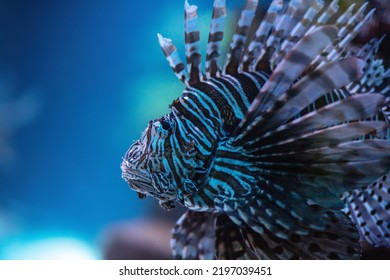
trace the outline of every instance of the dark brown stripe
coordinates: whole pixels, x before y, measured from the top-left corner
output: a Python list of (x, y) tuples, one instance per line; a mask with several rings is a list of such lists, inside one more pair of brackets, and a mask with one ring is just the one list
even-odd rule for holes
[(295, 43), (297, 43), (301, 38), (298, 36), (289, 36), (287, 40), (290, 42)]
[(302, 26), (307, 27), (312, 23), (312, 21), (306, 18), (303, 18), (301, 22)]
[(170, 56), (176, 49), (175, 48), (173, 45), (170, 45), (162, 47), (163, 52), (166, 57)]
[(285, 60), (287, 60), (295, 64), (301, 65), (305, 65), (312, 61), (312, 57), (304, 53), (299, 50), (293, 50), (286, 56)]
[(215, 77), (218, 71), (219, 73), (220, 69), (217, 64), (215, 60), (211, 60), (213, 61), (210, 61), (210, 65), (209, 63), (206, 68), (206, 72), (210, 74), (210, 77)]
[(217, 7), (219, 8), (214, 8), (213, 10), (212, 19), (217, 19), (226, 15), (226, 9), (221, 7)]
[(249, 26), (243, 25), (245, 26), (239, 26), (236, 31), (236, 34), (243, 35), (241, 36), (245, 36), (247, 35), (249, 30)]
[(271, 24), (276, 20), (277, 16), (277, 14), (275, 13), (270, 13), (268, 14), (267, 14), (264, 20), (266, 22)]
[(185, 69), (184, 63), (180, 63), (176, 65), (175, 65), (173, 69), (175, 73), (179, 73), (183, 70)]
[(295, 13), (295, 9), (289, 5), (285, 13), (285, 15), (290, 16), (294, 14)]
[(262, 42), (266, 39), (267, 35), (265, 34), (258, 36), (255, 37), (254, 41), (258, 42)]
[(238, 66), (241, 60), (243, 53), (243, 48), (244, 42), (240, 39), (238, 39), (237, 42), (236, 46), (232, 49), (228, 50), (231, 55), (230, 60), (225, 70), (227, 74), (234, 75), (238, 73)]
[(200, 41), (200, 32), (198, 31), (192, 31), (194, 32), (186, 33), (185, 34), (185, 43), (188, 44), (194, 43)]
[(214, 33), (210, 33), (209, 38), (209, 42), (217, 42), (222, 41), (224, 33), (225, 32), (218, 32)]

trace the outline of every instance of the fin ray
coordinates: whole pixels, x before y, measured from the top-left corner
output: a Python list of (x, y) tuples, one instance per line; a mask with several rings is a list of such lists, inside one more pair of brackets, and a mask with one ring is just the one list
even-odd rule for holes
[(240, 63), (245, 50), (245, 45), (249, 29), (252, 23), (258, 3), (258, 0), (247, 0), (241, 14), (235, 34), (233, 36), (227, 55), (224, 69), (224, 73), (231, 75), (237, 74)]
[(173, 70), (176, 75), (183, 83), (187, 84), (189, 80), (188, 74), (185, 68), (185, 66), (180, 57), (176, 48), (172, 43), (172, 39), (162, 37), (162, 35), (158, 34), (157, 33), (159, 43), (168, 62), (170, 66)]
[(200, 50), (200, 32), (198, 28), (197, 6), (189, 4), (187, 0), (185, 2), (185, 50), (186, 54), (187, 66), (189, 74), (189, 84), (192, 85), (197, 83), (203, 79), (202, 68), (202, 56)]
[(360, 233), (361, 237), (368, 241), (372, 245), (376, 247), (382, 246), (390, 249), (390, 186), (389, 177), (390, 173), (388, 173), (366, 188), (354, 190), (343, 194), (343, 199), (346, 204), (344, 211), (349, 215), (356, 225)]
[(221, 74), (221, 52), (220, 48), (223, 37), (224, 31), (224, 27), (226, 12), (225, 0), (214, 0), (214, 4), (212, 17), (207, 48), (206, 61), (206, 72), (207, 78), (210, 78), (218, 76)]
[(177, 222), (175, 227), (172, 232), (171, 246), (174, 259), (214, 259), (216, 254), (215, 249), (215, 225), (216, 215), (202, 212), (195, 212), (188, 209), (180, 218)]

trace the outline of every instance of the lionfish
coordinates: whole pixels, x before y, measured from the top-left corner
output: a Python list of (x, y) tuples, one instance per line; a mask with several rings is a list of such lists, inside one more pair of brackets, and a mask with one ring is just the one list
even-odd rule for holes
[(367, 2), (357, 9), (352, 6), (342, 13), (336, 0), (327, 5), (321, 0), (292, 0), (284, 4), (282, 0), (273, 0), (260, 23), (254, 26), (258, 0), (246, 0), (223, 65), (221, 63), (221, 44), (224, 32), (225, 0), (214, 0), (213, 10), (204, 71), (203, 71), (197, 15), (197, 7), (185, 2), (185, 41), (186, 67), (171, 40), (158, 34), (159, 43), (173, 71), (185, 85), (182, 95), (173, 101), (168, 114), (149, 122), (140, 139), (132, 144), (124, 157), (121, 165), (122, 177), (140, 197), (151, 196), (156, 198), (163, 209), (172, 209), (176, 202), (188, 208), (173, 229), (171, 244), (174, 259), (358, 259), (361, 255), (361, 244), (364, 239), (373, 245), (390, 247), (390, 176), (389, 81), (390, 73), (376, 56), (381, 39), (373, 39), (362, 47), (351, 46), (350, 42), (372, 17), (375, 10), (367, 11)]

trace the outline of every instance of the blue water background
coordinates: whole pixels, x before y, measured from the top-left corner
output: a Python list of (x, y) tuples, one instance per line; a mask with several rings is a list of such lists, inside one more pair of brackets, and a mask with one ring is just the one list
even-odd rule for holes
[[(183, 87), (170, 69), (157, 42), (157, 32), (172, 38), (184, 58), (183, 33), (183, 1), (72, 0), (14, 0), (0, 2), (0, 101), (9, 106), (12, 113), (3, 117), (3, 123), (10, 124), (3, 129), (5, 150), (11, 150), (12, 157), (4, 157), (0, 169), (0, 258), (26, 258), (11, 248), (20, 248), (34, 240), (55, 236), (73, 237), (82, 240), (99, 251), (96, 241), (103, 230), (116, 222), (141, 218), (152, 214), (150, 209), (155, 200), (140, 201), (121, 179), (119, 165), (122, 157), (131, 143), (139, 136), (148, 121), (168, 112), (168, 106), (181, 92)], [(202, 30), (207, 31), (211, 14), (212, 1), (197, 0)], [(228, 1), (230, 14), (228, 24), (232, 23), (244, 1)], [(27, 119), (22, 125), (12, 125), (15, 115)], [(30, 96), (33, 102), (16, 102), (26, 96)], [(204, 33), (202, 37), (204, 50), (208, 33)], [(16, 114), (12, 108), (15, 103), (20, 105)], [(25, 115), (30, 109), (36, 113)]]

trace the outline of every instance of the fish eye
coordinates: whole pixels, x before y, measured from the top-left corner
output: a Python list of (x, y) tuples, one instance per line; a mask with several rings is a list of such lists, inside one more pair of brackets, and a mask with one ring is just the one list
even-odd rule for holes
[(159, 124), (161, 124), (161, 128), (164, 130), (169, 131), (171, 130), (171, 125), (170, 123), (166, 121), (163, 121)]
[(173, 124), (171, 120), (167, 118), (163, 117), (158, 120), (157, 121), (155, 124), (156, 127), (158, 132), (160, 132), (162, 135), (167, 136), (168, 134), (172, 132), (173, 128)]

